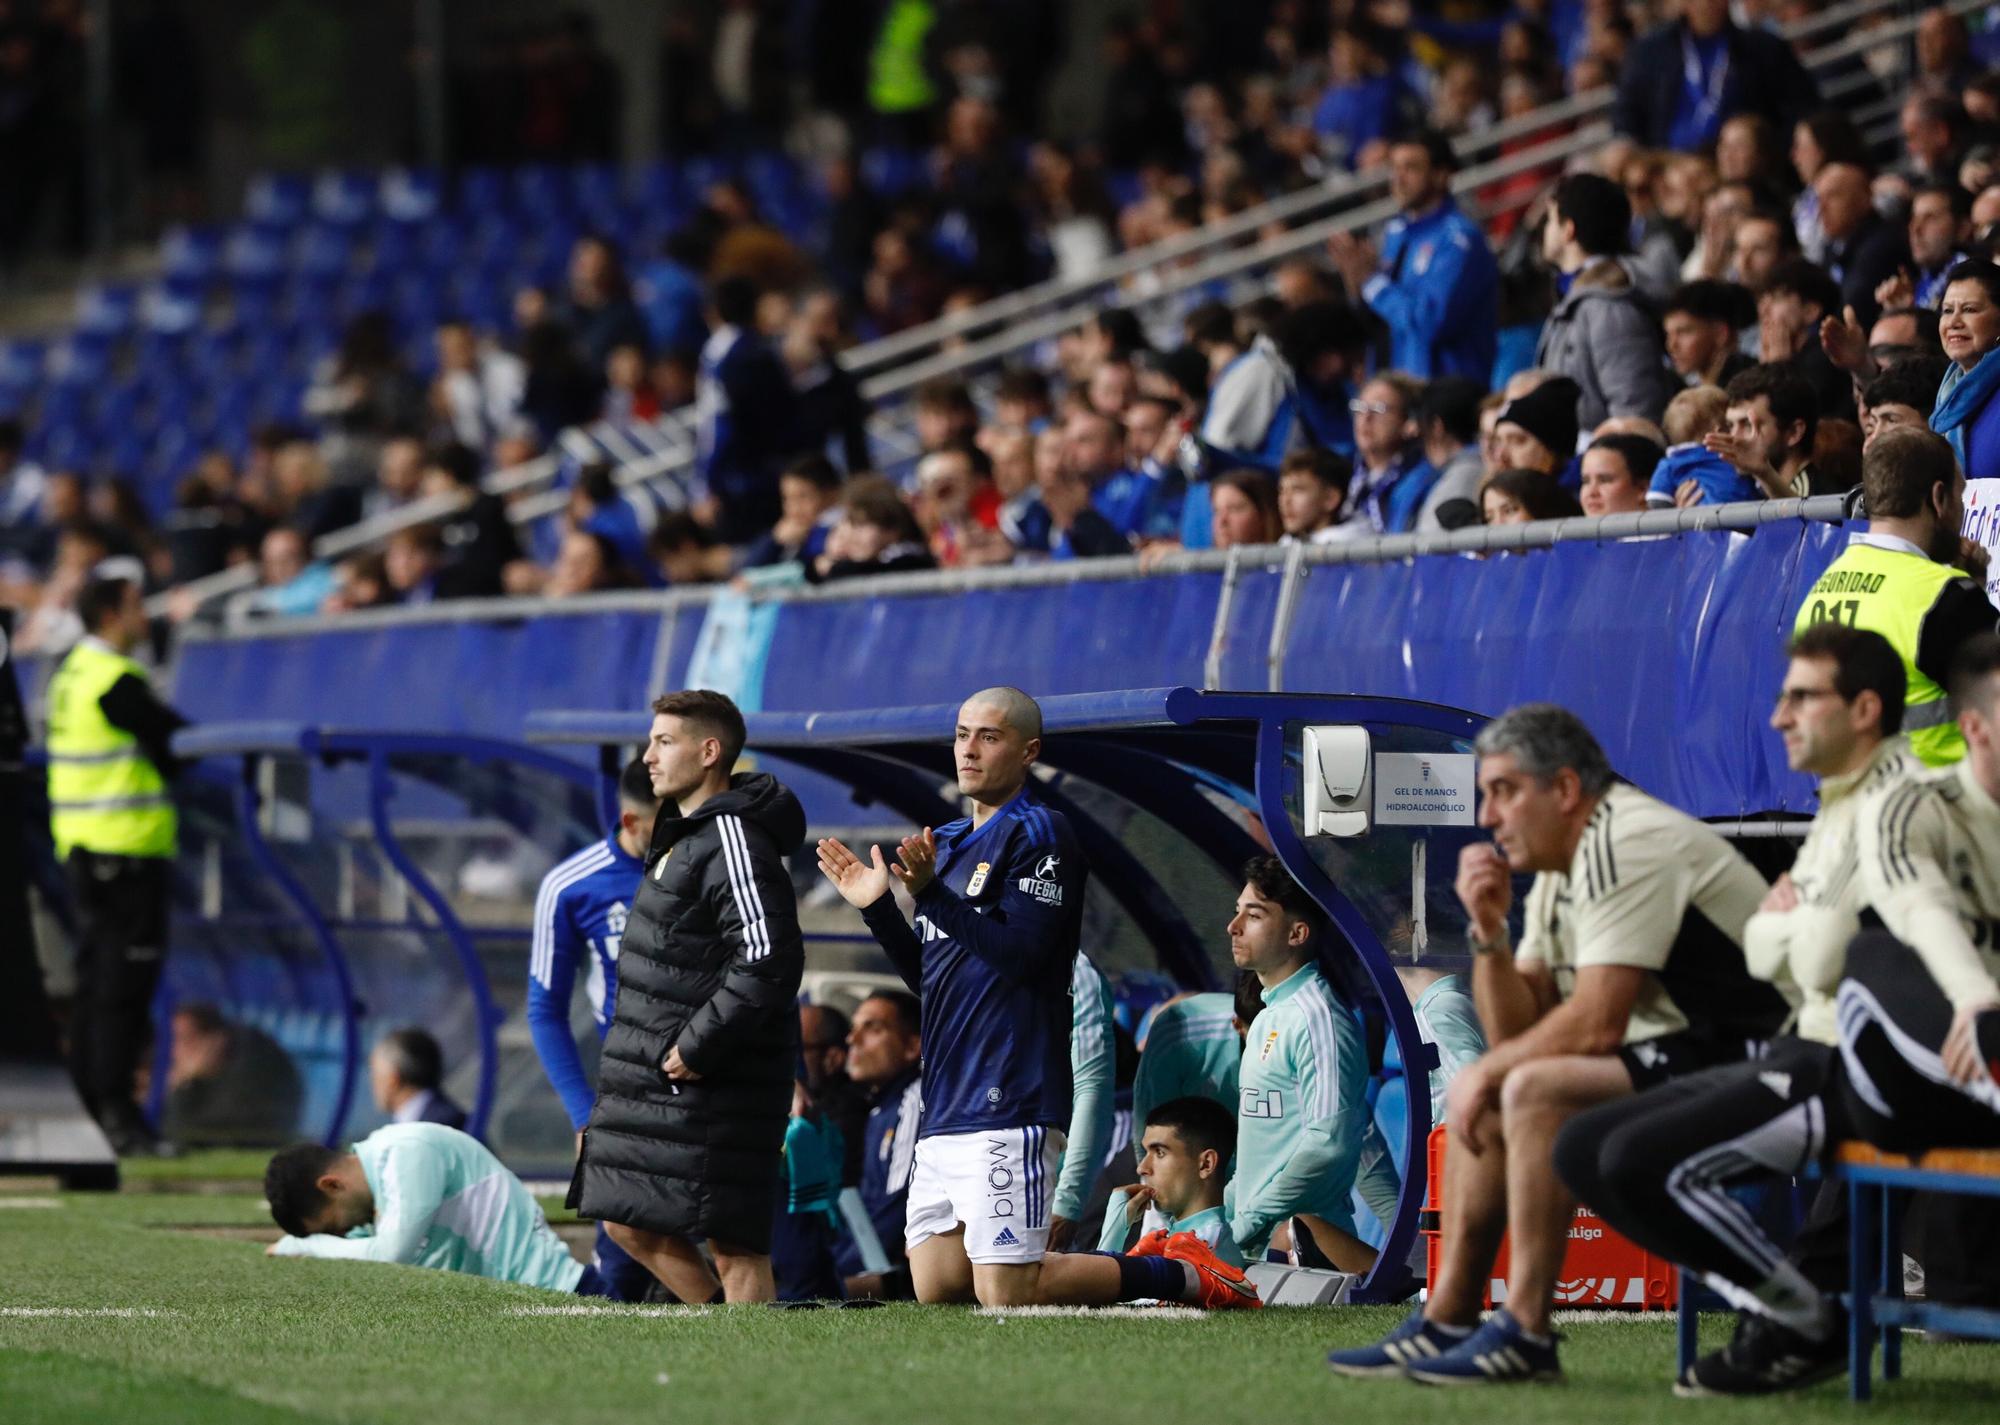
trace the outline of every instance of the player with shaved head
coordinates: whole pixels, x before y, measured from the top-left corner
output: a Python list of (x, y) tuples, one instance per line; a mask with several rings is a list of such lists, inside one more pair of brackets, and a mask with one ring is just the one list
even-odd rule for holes
[[(1041, 747), (1042, 717), (1036, 702), (1015, 688), (995, 687), (974, 694), (959, 709), (953, 740), (953, 769), (971, 815), (902, 840), (894, 866), (873, 846), (866, 861), (832, 838), (818, 842), (820, 868), (863, 918), (923, 1006), (922, 1118), (908, 1197), (905, 1236), (915, 1295), (922, 1302), (977, 1301), (985, 1307), (1157, 1297), (1217, 1306), (1258, 1304), (1253, 1289), (1191, 1232), (1168, 1240), (1161, 1255), (1050, 1254), (1052, 1203), (1071, 1115), (1070, 986), (1079, 943), (1087, 870), (1078, 842), (1062, 812), (1043, 803), (1030, 781)], [(915, 923), (906, 922), (891, 891), (892, 875), (914, 899)]]

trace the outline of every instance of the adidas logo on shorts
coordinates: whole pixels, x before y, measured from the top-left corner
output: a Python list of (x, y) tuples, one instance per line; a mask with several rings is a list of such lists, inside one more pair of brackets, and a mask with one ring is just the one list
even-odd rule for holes
[(1020, 1245), (1018, 1240), (1009, 1227), (1003, 1226), (1002, 1230), (993, 1240), (992, 1245), (996, 1247)]

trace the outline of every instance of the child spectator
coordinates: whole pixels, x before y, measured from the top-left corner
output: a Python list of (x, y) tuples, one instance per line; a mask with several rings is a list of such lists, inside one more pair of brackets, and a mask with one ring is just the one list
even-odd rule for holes
[(1649, 482), (1647, 504), (1653, 508), (1683, 507), (1760, 499), (1755, 483), (1702, 443), (1706, 436), (1725, 429), (1729, 398), (1721, 388), (1704, 384), (1680, 393), (1668, 405), (1662, 424), (1669, 443)]

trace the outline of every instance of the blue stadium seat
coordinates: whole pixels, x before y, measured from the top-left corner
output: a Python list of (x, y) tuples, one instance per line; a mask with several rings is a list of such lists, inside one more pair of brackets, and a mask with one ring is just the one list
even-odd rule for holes
[(244, 341), (244, 328), (234, 320), (200, 327), (193, 335), (189, 350), (189, 364), (202, 380), (210, 382), (221, 379), (234, 367), (242, 352)]
[(98, 443), (89, 462), (89, 468), (100, 473), (129, 478), (138, 475), (146, 463), (152, 441), (151, 430), (129, 425), (108, 442)]
[(224, 230), (211, 226), (175, 226), (162, 237), (160, 253), (163, 279), (181, 290), (195, 292), (204, 291), (216, 281), (222, 272)]
[(156, 284), (141, 292), (138, 304), (138, 316), (143, 329), (148, 332), (167, 332), (184, 335), (191, 334), (201, 326), (204, 309), (199, 298), (182, 294), (164, 285)]
[(518, 167), (512, 171), (511, 184), (514, 210), (531, 223), (569, 215), (574, 209), (570, 177), (565, 169), (552, 165), (535, 164)]
[(144, 465), (142, 493), (155, 513), (161, 513), (172, 506), (174, 486), (189, 473), (202, 454), (204, 443), (186, 423), (167, 422), (159, 425)]
[(47, 349), (45, 370), (52, 384), (66, 386), (90, 386), (100, 384), (109, 376), (114, 350), (110, 338), (83, 332), (74, 332)]
[(460, 259), (487, 270), (502, 269), (516, 261), (529, 235), (505, 212), (494, 212), (481, 216), (472, 228)]
[(303, 174), (265, 173), (252, 178), (246, 190), (244, 207), (246, 215), (255, 223), (278, 230), (289, 229), (304, 221), (310, 208), (311, 186)]
[(422, 227), (417, 236), (422, 265), (441, 276), (448, 276), (461, 262), (469, 240), (469, 225), (458, 215), (446, 213)]
[(229, 313), (231, 322), (248, 335), (269, 330), (275, 322), (281, 305), (281, 293), (277, 284), (273, 282), (237, 288), (232, 292)]
[(490, 333), (508, 330), (511, 326), (513, 289), (504, 274), (474, 269), (464, 269), (452, 275), (447, 292), (449, 309), (452, 314), (469, 321), (479, 330)]
[(31, 452), (44, 464), (53, 469), (89, 469), (94, 461), (94, 446), (77, 422), (51, 419), (46, 414), (36, 427), (30, 446)]
[(365, 312), (373, 311), (391, 312), (392, 305), (393, 274), (382, 269), (350, 273), (343, 281), (335, 300), (335, 306), (343, 323), (349, 321)]
[(399, 223), (414, 224), (429, 222), (439, 215), (443, 206), (443, 187), (440, 177), (433, 169), (398, 168), (386, 171), (382, 176), (377, 199), (378, 208), (384, 216)]
[(78, 331), (114, 339), (124, 336), (131, 331), (137, 319), (139, 292), (137, 285), (115, 283), (83, 287), (78, 293), (74, 322)]
[(153, 369), (185, 362), (192, 344), (194, 329), (190, 327), (185, 329), (162, 328), (145, 330), (137, 338), (134, 345), (135, 358), (141, 369)]
[(689, 157), (682, 165), (682, 187), (692, 203), (699, 203), (709, 187), (722, 179), (737, 176), (736, 165), (727, 159), (711, 154)]
[(682, 174), (677, 165), (664, 161), (655, 161), (644, 166), (638, 173), (633, 193), (635, 204), (647, 229), (663, 232), (681, 223), (694, 206)]
[(223, 243), (222, 267), (236, 288), (261, 287), (275, 283), (284, 271), (286, 261), (285, 244), (279, 231), (250, 224), (241, 224), (230, 230)]
[(10, 341), (0, 341), (0, 390), (34, 391), (39, 388), (47, 355), (47, 343), (37, 339), (18, 339)]
[(458, 182), (458, 201), (461, 212), (469, 218), (476, 219), (508, 211), (508, 183), (505, 173), (497, 168), (481, 166), (466, 169), (460, 174)]
[(363, 269), (386, 271), (393, 275), (406, 272), (424, 265), (423, 245), (425, 232), (423, 224), (392, 220), (376, 223), (367, 236), (365, 254), (356, 258)]
[(891, 200), (927, 184), (929, 180), (927, 160), (921, 151), (899, 147), (879, 146), (863, 151), (860, 164), (860, 175), (866, 186), (882, 199)]
[(318, 175), (312, 188), (311, 211), (319, 222), (350, 229), (366, 223), (376, 212), (376, 182), (372, 174), (357, 171), (325, 170)]
[(346, 273), (353, 265), (355, 242), (352, 234), (347, 230), (322, 223), (314, 223), (301, 230), (291, 245), (290, 265), (293, 272), (313, 277), (337, 277)]
[(393, 276), (385, 304), (402, 336), (408, 340), (418, 340), (428, 349), (436, 326), (446, 310), (447, 294), (426, 272), (405, 271)]
[(624, 179), (619, 167), (609, 164), (583, 164), (572, 167), (569, 172), (572, 195), (572, 207), (580, 211), (616, 209), (624, 207)]

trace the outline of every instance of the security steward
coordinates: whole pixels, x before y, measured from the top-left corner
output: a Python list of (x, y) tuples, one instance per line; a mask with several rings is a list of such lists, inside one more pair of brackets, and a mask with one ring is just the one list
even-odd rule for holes
[(1867, 525), (1818, 579), (1796, 616), (1794, 635), (1815, 623), (1833, 621), (1883, 635), (1903, 659), (1909, 685), (1903, 726), (1915, 754), (1927, 765), (1942, 766), (1961, 761), (1967, 749), (1944, 688), (1956, 654), (1970, 637), (1995, 630), (1996, 613), (1979, 584), (1960, 567), (1963, 478), (1948, 442), (1928, 430), (1911, 426), (1882, 433), (1863, 455), (1863, 488)]
[(87, 634), (64, 659), (49, 685), (47, 750), (51, 830), (58, 859), (65, 862), (77, 914), (77, 998), (70, 1029), (71, 1069), (86, 1105), (120, 1154), (159, 1152), (160, 1142), (142, 1117), (134, 1097), (135, 1071), (147, 1046), (150, 1006), (163, 967), (171, 870), (177, 847), (177, 818), (167, 782), (175, 770), (169, 740), (186, 721), (153, 693), (146, 669), (130, 656), (149, 631), (141, 593), (142, 570), (135, 559), (99, 564), (78, 595), (77, 610)]

